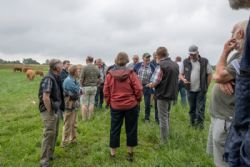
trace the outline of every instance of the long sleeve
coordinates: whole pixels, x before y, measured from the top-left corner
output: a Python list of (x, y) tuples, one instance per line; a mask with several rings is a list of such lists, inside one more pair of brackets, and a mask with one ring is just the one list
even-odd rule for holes
[(80, 94), (80, 86), (79, 84), (75, 79), (71, 78), (66, 78), (63, 84), (63, 88), (65, 93), (73, 97), (78, 97)]
[(104, 84), (104, 88), (103, 89), (105, 100), (108, 106), (109, 105), (110, 105), (111, 92), (110, 91), (110, 85), (109, 84), (111, 79), (111, 75), (109, 74), (107, 74)]
[(155, 68), (155, 70), (152, 76), (151, 77), (150, 82), (153, 83), (155, 84), (153, 85), (157, 85), (161, 82), (163, 73), (159, 65)]
[(134, 90), (137, 101), (140, 101), (142, 96), (142, 89), (143, 89), (140, 81), (137, 76), (135, 72), (132, 72), (130, 76), (131, 78), (132, 86)]

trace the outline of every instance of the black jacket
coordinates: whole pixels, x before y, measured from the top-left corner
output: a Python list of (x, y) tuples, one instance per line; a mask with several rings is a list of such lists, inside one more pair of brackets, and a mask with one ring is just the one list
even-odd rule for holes
[(58, 76), (57, 78), (50, 70), (49, 72), (41, 81), (38, 94), (39, 102), (39, 108), (40, 112), (42, 112), (46, 111), (46, 108), (43, 101), (43, 91), (42, 84), (43, 84), (45, 79), (48, 78), (50, 78), (52, 82), (52, 89), (50, 93), (50, 95), (52, 110), (54, 110), (56, 113), (59, 110), (64, 111), (65, 109), (65, 105), (64, 101), (63, 90), (61, 80), (62, 79)]
[[(207, 92), (208, 87), (208, 83), (207, 76), (208, 78), (207, 70), (208, 60), (206, 58), (200, 57), (199, 57), (198, 61), (200, 62), (200, 87), (202, 92)], [(190, 81), (191, 76), (192, 66), (191, 62), (189, 58), (188, 58), (183, 61), (184, 71), (184, 75), (187, 80)], [(190, 90), (190, 84), (188, 84), (187, 86), (186, 84), (186, 88), (189, 92)]]
[(176, 100), (177, 96), (178, 88), (178, 81), (179, 69), (178, 64), (173, 61), (169, 58), (165, 58), (160, 61), (160, 67), (163, 73), (162, 79), (160, 83), (156, 86), (155, 93), (157, 99), (162, 100)]

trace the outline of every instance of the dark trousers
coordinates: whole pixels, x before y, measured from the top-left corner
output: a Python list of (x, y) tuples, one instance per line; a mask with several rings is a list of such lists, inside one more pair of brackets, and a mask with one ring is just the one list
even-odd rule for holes
[(144, 100), (145, 112), (145, 120), (149, 120), (150, 118), (150, 106), (151, 96), (152, 90), (149, 88), (144, 86), (143, 89)]
[(199, 125), (202, 129), (204, 125), (205, 112), (206, 94), (206, 93), (200, 91), (198, 92), (188, 92), (188, 96), (190, 111), (189, 110), (190, 119), (190, 123), (192, 126)]
[(154, 105), (155, 109), (155, 120), (159, 125), (159, 120), (158, 113), (157, 100), (155, 96), (154, 99), (154, 103), (155, 107)]
[(120, 135), (121, 129), (123, 122), (124, 117), (125, 119), (125, 124), (127, 140), (127, 146), (133, 147), (138, 145), (137, 137), (138, 123), (138, 106), (137, 106), (133, 108), (128, 110), (116, 110), (111, 108), (111, 120), (110, 139), (110, 147), (112, 148), (116, 148), (120, 146)]
[(104, 97), (103, 90), (103, 86), (99, 86), (98, 85), (97, 90), (95, 97), (95, 107), (102, 108), (103, 101)]

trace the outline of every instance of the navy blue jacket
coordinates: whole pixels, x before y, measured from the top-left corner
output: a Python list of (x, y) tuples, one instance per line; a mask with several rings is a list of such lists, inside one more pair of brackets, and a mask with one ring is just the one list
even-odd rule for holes
[(236, 76), (235, 99), (236, 99), (235, 104), (235, 114), (234, 118), (228, 138), (225, 147), (225, 160), (229, 163), (230, 167), (250, 167), (250, 22), (249, 20), (246, 36), (245, 46), (244, 49), (240, 65), (240, 73)]
[[(139, 62), (141, 63), (137, 63), (134, 67), (134, 71), (138, 74), (139, 69), (140, 69), (143, 63), (144, 62)], [(155, 66), (151, 63), (149, 64), (152, 72), (153, 73), (155, 69)]]

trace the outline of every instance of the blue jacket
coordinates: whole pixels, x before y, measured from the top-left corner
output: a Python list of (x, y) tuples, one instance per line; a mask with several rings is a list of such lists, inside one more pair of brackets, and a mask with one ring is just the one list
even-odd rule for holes
[(80, 85), (78, 81), (74, 79), (70, 74), (64, 81), (63, 84), (64, 95), (67, 96), (71, 96), (72, 99), (75, 100), (73, 99), (77, 100), (79, 98), (80, 94)]
[(249, 21), (247, 29), (245, 45), (241, 61), (240, 68), (240, 73), (236, 76), (235, 99), (236, 99), (235, 104), (235, 114), (233, 122), (231, 128), (225, 147), (225, 160), (229, 163), (230, 167), (250, 167), (250, 21)]

